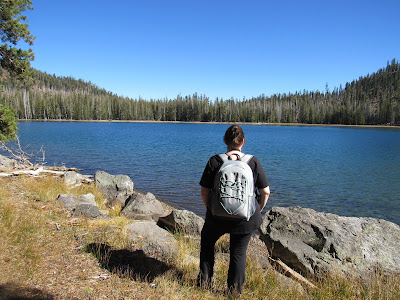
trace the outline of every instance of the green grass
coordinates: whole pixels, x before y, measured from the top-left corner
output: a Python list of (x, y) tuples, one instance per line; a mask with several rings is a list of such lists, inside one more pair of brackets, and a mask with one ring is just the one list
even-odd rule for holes
[[(229, 258), (229, 236), (224, 236), (218, 241), (213, 287), (207, 291), (196, 286), (200, 240), (196, 239), (189, 239), (178, 233), (174, 235), (178, 242), (179, 253), (175, 259), (171, 259), (167, 264), (144, 257), (137, 251), (139, 246), (129, 241), (125, 228), (130, 221), (119, 215), (120, 207), (109, 209), (109, 220), (89, 220), (70, 218), (56, 199), (59, 194), (66, 193), (78, 195), (92, 192), (102, 209), (104, 201), (102, 194), (92, 185), (86, 185), (76, 188), (67, 188), (59, 178), (51, 177), (39, 178), (19, 177), (17, 178), (0, 178), (0, 298), (5, 297), (1, 293), (18, 295), (41, 294), (44, 298), (52, 296), (58, 299), (166, 299), (226, 299), (226, 281)], [(277, 273), (272, 267), (264, 269), (250, 255), (247, 260), (246, 279), (241, 299), (391, 299), (400, 299), (400, 276), (388, 276), (378, 270), (363, 280), (356, 274), (345, 277), (333, 274), (329, 274), (314, 283), (318, 288), (310, 290)], [(133, 268), (126, 270), (124, 259), (129, 256), (142, 258), (144, 263), (155, 263), (152, 267), (161, 271), (155, 276), (146, 276), (142, 273), (137, 273)], [(111, 258), (118, 261), (114, 270), (107, 267)], [(97, 245), (98, 251), (88, 251), (89, 245)]]

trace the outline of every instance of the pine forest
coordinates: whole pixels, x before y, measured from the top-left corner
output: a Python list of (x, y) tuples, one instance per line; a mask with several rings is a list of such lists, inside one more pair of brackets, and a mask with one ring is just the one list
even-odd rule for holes
[(400, 125), (400, 65), (394, 58), (387, 66), (370, 75), (365, 76), (330, 91), (327, 86), (325, 91), (306, 91), (268, 96), (262, 95), (248, 99), (210, 99), (206, 96), (196, 94), (184, 96), (179, 95), (172, 99), (132, 99), (116, 95), (98, 87), (91, 83), (69, 77), (61, 77), (34, 70), (31, 82), (23, 85), (10, 78), (5, 70), (0, 70), (0, 104), (5, 104), (14, 109), (19, 120), (128, 120), (206, 122), (300, 123), (305, 124), (393, 125)]

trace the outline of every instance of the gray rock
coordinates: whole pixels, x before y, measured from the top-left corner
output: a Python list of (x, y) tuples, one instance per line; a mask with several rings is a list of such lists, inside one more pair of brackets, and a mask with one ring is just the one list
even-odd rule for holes
[(92, 193), (88, 193), (88, 194), (79, 195), (78, 198), (79, 196), (82, 202), (90, 204), (94, 206), (97, 206), (97, 204), (95, 200), (95, 196)]
[(77, 196), (68, 194), (60, 194), (57, 199), (60, 202), (64, 203), (64, 207), (70, 211), (73, 216), (83, 216), (91, 218), (104, 218), (104, 216), (99, 210), (95, 201), (95, 196), (90, 193), (86, 194)]
[(97, 206), (95, 206), (88, 204), (79, 204), (73, 208), (71, 212), (72, 216), (79, 217), (95, 218), (99, 218), (101, 219), (105, 218), (104, 216), (99, 210)]
[(164, 215), (165, 213), (163, 206), (160, 201), (158, 201), (154, 195), (150, 193), (144, 193), (136, 191), (134, 194), (129, 197), (127, 204), (121, 212), (121, 216), (122, 215), (128, 218), (139, 220), (158, 220), (159, 217)]
[(91, 193), (87, 193), (89, 194), (79, 195), (78, 196), (67, 194), (60, 194), (57, 199), (59, 201), (63, 203), (65, 208), (72, 208), (78, 205), (83, 204), (89, 204), (95, 206), (97, 206), (95, 199), (95, 196)]
[(8, 169), (14, 169), (17, 164), (16, 160), (8, 158), (8, 157), (1, 155), (0, 156), (0, 167)]
[(400, 273), (400, 258), (399, 254), (400, 236), (400, 227), (393, 223), (383, 220), (371, 218), (342, 217), (334, 214), (317, 212), (311, 209), (296, 207), (273, 207), (265, 216), (260, 227), (261, 238), (267, 246), (273, 258), (279, 258), (290, 267), (308, 277), (319, 275), (320, 271), (328, 271), (339, 270), (345, 272), (355, 271), (361, 274), (378, 268), (388, 272)]
[(64, 207), (68, 209), (72, 209), (76, 206), (80, 204), (82, 204), (81, 198), (78, 196), (66, 194), (60, 194), (57, 199), (59, 201), (63, 203), (64, 203)]
[(158, 225), (169, 230), (173, 232), (179, 231), (185, 234), (196, 236), (200, 236), (204, 223), (203, 219), (192, 212), (185, 210), (173, 210), (170, 214), (164, 217), (159, 217)]
[(64, 182), (66, 185), (73, 186), (77, 186), (81, 185), (81, 178), (77, 172), (73, 171), (69, 171), (64, 174)]
[(176, 239), (167, 231), (161, 228), (153, 221), (140, 221), (131, 224), (126, 227), (127, 232), (130, 234), (130, 239), (135, 242), (146, 255), (157, 258), (168, 259), (177, 256), (178, 246)]
[(129, 196), (133, 194), (134, 185), (129, 176), (125, 175), (111, 175), (105, 172), (101, 171), (97, 171), (95, 174), (95, 183), (97, 188), (102, 192), (103, 192), (107, 199), (106, 206), (112, 206), (119, 203), (123, 208)]

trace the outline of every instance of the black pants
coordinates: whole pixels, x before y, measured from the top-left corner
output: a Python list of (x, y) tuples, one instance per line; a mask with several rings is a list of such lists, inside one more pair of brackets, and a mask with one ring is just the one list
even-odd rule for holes
[[(230, 259), (227, 282), (229, 290), (241, 293), (243, 284), (245, 280), (246, 256), (247, 249), (252, 233), (244, 234), (234, 234), (230, 233)], [(198, 278), (198, 284), (201, 286), (206, 286), (210, 285), (213, 274), (214, 263), (215, 257), (214, 252), (214, 248), (217, 241), (222, 235), (226, 233), (225, 229), (209, 226), (206, 222), (202, 230), (201, 235), (200, 267), (200, 272)]]

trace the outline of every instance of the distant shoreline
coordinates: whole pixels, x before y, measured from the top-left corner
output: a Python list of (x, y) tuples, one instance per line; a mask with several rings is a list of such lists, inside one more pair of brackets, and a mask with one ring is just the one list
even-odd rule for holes
[(390, 125), (358, 125), (336, 124), (316, 124), (294, 123), (266, 123), (244, 122), (211, 122), (189, 121), (161, 121), (139, 120), (76, 120), (54, 119), (41, 120), (35, 119), (19, 119), (18, 122), (65, 122), (80, 123), (78, 122), (87, 123), (146, 123), (185, 124), (230, 124), (249, 125), (272, 126), (309, 126), (332, 127), (348, 127), (371, 128), (393, 128), (400, 129), (400, 126)]

